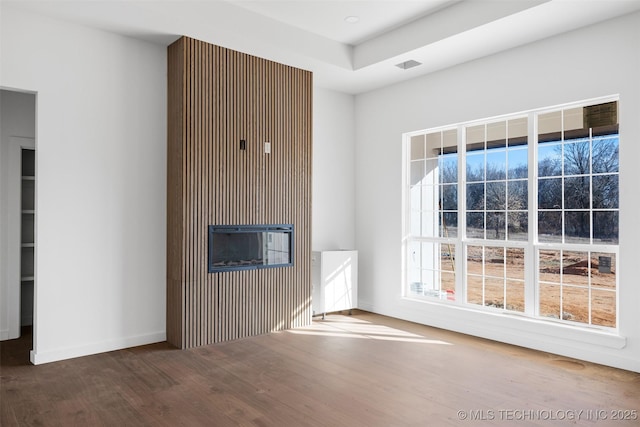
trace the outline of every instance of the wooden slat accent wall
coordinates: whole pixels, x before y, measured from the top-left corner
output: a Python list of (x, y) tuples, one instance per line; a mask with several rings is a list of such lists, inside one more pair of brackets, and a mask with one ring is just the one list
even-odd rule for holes
[[(168, 123), (167, 340), (178, 348), (187, 348), (307, 325), (311, 322), (311, 227), (312, 73), (189, 38), (183, 37), (168, 47)], [(295, 239), (294, 267), (217, 273), (207, 273), (208, 224), (275, 224), (294, 223)], [(271, 154), (264, 154), (265, 141), (271, 142)], [(240, 150), (240, 139), (247, 140), (247, 150)]]

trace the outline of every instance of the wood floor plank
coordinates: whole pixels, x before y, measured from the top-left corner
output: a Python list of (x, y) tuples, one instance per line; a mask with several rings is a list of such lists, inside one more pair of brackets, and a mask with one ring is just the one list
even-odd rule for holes
[[(305, 327), (186, 350), (178, 350), (161, 343), (37, 366), (28, 363), (29, 335), (0, 344), (0, 426), (290, 426), (451, 426), (460, 425), (489, 426), (501, 420), (504, 425), (539, 426), (593, 425), (598, 426), (639, 426), (639, 418), (623, 421), (587, 419), (588, 411), (632, 410), (640, 411), (640, 374), (625, 371), (481, 339), (356, 310), (353, 316), (332, 314)], [(579, 422), (547, 418), (571, 412), (584, 411)], [(515, 423), (499, 416), (509, 417), (505, 411), (518, 411), (522, 419)], [(458, 411), (462, 411), (471, 419), (461, 420)]]

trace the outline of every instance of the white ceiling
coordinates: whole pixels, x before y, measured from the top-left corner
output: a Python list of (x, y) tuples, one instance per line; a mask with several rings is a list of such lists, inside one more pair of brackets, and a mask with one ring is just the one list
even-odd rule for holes
[[(357, 94), (458, 64), (614, 17), (640, 10), (640, 0), (292, 0), (1, 0), (0, 7), (18, 8), (166, 45), (183, 35), (312, 71), (315, 84), (348, 93)], [(405, 71), (394, 65), (409, 60), (415, 60), (423, 64)], [(352, 24), (343, 21), (346, 16), (358, 16), (359, 22)]]
[[(233, 4), (275, 20), (344, 44), (355, 45), (455, 3), (460, 0), (352, 0), (348, 1), (324, 0), (226, 0)], [(354, 23), (345, 22), (345, 17), (358, 17), (358, 21)]]

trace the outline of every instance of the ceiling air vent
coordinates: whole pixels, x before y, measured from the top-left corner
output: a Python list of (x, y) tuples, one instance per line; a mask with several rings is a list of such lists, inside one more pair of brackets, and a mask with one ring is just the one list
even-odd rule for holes
[(420, 65), (421, 65), (421, 63), (414, 60), (409, 60), (398, 64), (396, 64), (396, 67), (406, 70), (417, 66)]

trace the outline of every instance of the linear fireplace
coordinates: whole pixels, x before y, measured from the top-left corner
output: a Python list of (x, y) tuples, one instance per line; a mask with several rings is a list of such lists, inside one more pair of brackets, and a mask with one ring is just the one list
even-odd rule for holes
[(209, 273), (241, 270), (293, 266), (293, 241), (294, 229), (292, 224), (277, 224), (273, 225), (209, 225), (209, 256), (208, 269)]

